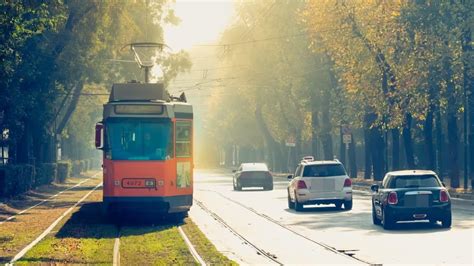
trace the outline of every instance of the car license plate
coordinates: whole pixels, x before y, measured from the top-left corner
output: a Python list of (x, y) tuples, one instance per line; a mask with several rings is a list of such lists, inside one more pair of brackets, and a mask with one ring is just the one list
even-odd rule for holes
[(127, 179), (123, 179), (122, 183), (122, 187), (125, 188), (152, 188), (156, 187), (156, 183), (154, 179), (140, 179), (131, 178)]
[(405, 206), (414, 207), (429, 207), (429, 195), (406, 195), (405, 198)]

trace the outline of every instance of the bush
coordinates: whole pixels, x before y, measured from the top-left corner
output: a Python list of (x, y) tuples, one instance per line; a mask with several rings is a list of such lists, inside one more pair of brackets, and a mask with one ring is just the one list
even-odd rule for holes
[(80, 173), (86, 172), (87, 170), (87, 165), (86, 160), (80, 160)]
[(57, 182), (62, 183), (64, 183), (65, 182), (67, 178), (71, 176), (72, 169), (72, 165), (70, 161), (61, 161), (57, 163)]
[(87, 159), (83, 161), (85, 162), (85, 167), (84, 171), (88, 171), (91, 170), (91, 160)]
[(76, 160), (72, 162), (72, 175), (76, 177), (78, 177), (80, 174), (82, 170), (81, 168), (82, 166), (81, 167), (81, 162), (78, 160)]
[(49, 184), (57, 180), (58, 170), (58, 165), (55, 163), (42, 163), (44, 164), (40, 164), (37, 168), (35, 180), (35, 186), (41, 186), (39, 185)]
[(9, 197), (17, 195), (25, 192), (29, 190), (33, 187), (35, 180), (35, 170), (34, 166), (25, 164), (23, 165), (6, 165), (0, 167), (0, 197)]

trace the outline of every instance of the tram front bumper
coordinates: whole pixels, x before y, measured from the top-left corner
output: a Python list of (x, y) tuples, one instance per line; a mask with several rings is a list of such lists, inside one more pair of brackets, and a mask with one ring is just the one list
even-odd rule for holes
[(104, 206), (115, 211), (115, 210), (136, 212), (165, 213), (173, 213), (184, 212), (188, 211), (192, 205), (193, 198), (192, 195), (178, 195), (180, 196), (158, 197), (103, 197)]

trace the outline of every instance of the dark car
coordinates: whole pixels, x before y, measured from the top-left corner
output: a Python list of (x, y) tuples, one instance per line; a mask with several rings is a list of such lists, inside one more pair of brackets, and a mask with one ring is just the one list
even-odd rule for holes
[(262, 163), (244, 163), (240, 165), (238, 170), (234, 171), (233, 182), (233, 186), (234, 190), (240, 191), (245, 187), (263, 187), (264, 190), (273, 190), (273, 177), (270, 172), (266, 164)]
[(405, 170), (387, 173), (380, 186), (375, 184), (371, 188), (374, 193), (372, 196), (372, 213), (373, 223), (377, 225), (383, 224), (384, 229), (389, 229), (393, 227), (397, 221), (402, 221), (427, 220), (433, 224), (441, 221), (442, 227), (447, 228), (451, 227), (452, 220), (450, 196), (443, 184), (435, 173), (431, 171), (419, 170)]

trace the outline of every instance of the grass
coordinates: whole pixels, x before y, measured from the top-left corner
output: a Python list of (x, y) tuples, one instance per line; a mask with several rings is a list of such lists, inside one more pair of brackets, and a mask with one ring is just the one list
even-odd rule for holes
[[(15, 219), (6, 222), (0, 226), (0, 263), (8, 262), (12, 257), (44, 231), (48, 226), (86, 193), (88, 191), (81, 189), (69, 191), (27, 212), (17, 216)], [(88, 187), (92, 187), (100, 180), (94, 180), (87, 182)]]
[(73, 214), (68, 217), (56, 227), (58, 230), (54, 231), (31, 250), (17, 263), (20, 264), (41, 263), (52, 264), (97, 264), (108, 265), (112, 264), (112, 260), (114, 239), (117, 234), (117, 227), (112, 224), (108, 224), (103, 221), (100, 209), (100, 202), (102, 195), (101, 191), (96, 191), (90, 197), (87, 204), (85, 204)]
[(205, 262), (210, 265), (239, 265), (231, 260), (230, 260), (216, 249), (215, 247), (198, 228), (191, 219), (187, 218), (184, 225), (181, 226), (183, 230), (189, 239), (192, 243), (196, 250)]
[(197, 265), (192, 255), (188, 249), (177, 228), (175, 225), (162, 225), (158, 226), (136, 227), (124, 227), (121, 232), (122, 234), (120, 245), (120, 252), (121, 264), (126, 265)]

